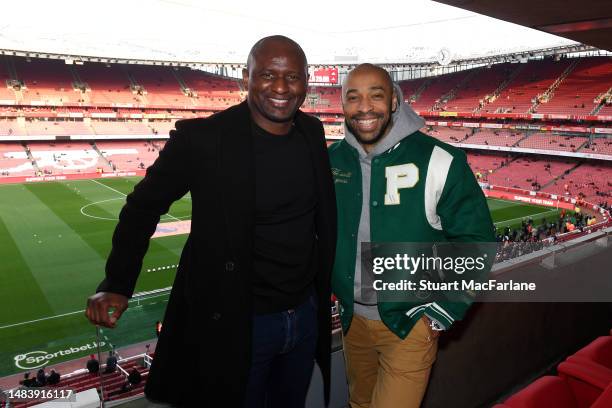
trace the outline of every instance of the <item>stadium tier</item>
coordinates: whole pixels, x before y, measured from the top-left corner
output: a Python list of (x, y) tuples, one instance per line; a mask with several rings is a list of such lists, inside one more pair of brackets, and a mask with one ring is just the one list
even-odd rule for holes
[(241, 89), (239, 81), (234, 79), (224, 78), (185, 68), (181, 68), (177, 72), (182, 79), (186, 88), (193, 92), (194, 101), (192, 102), (194, 106), (202, 107), (219, 108), (224, 109), (240, 102), (244, 99), (244, 95)]
[(23, 84), (21, 91), (14, 92), (18, 103), (28, 104), (49, 105), (78, 104), (81, 98), (80, 91), (72, 89), (74, 80), (65, 63), (60, 60), (46, 60), (43, 71), (38, 63), (32, 63), (30, 59), (16, 58), (13, 61), (14, 67), (17, 77)]
[(521, 156), (509, 162), (505, 165), (488, 174), (483, 174), (484, 178), (489, 184), (506, 187), (511, 187), (534, 191), (539, 189), (544, 185), (550, 182), (555, 178), (560, 176), (577, 165), (575, 161), (555, 159), (544, 159), (533, 157), (529, 157)]
[[(1, 325), (3, 339), (9, 339), (0, 351), (0, 376), (16, 388), (25, 371), (54, 367), (62, 372), (61, 386), (79, 391), (103, 388), (106, 402), (143, 393), (144, 381), (129, 389), (126, 385), (127, 372), (135, 368), (146, 382), (151, 359), (150, 346), (155, 347), (153, 325), (162, 318), (191, 221), (191, 194), (176, 201), (162, 217), (155, 232), (134, 294), (118, 328), (94, 330), (82, 316), (83, 301), (98, 283), (102, 272), (114, 229), (125, 200), (147, 168), (156, 160), (177, 120), (207, 116), (243, 101), (246, 95), (240, 81), (181, 67), (83, 62), (77, 66), (60, 61), (0, 56), (0, 77), (7, 86), (0, 87), (0, 186), (6, 199), (0, 219), (0, 248), (6, 262), (2, 297), (7, 303), (23, 305), (13, 310)], [(612, 107), (601, 105), (601, 95), (612, 88), (610, 59), (592, 58), (505, 63), (400, 83), (405, 99), (428, 120), (422, 131), (446, 143), (461, 144), (470, 167), (483, 188), (499, 241), (513, 242), (535, 244), (529, 252), (575, 237), (591, 239), (609, 224), (609, 213), (594, 204), (607, 208), (612, 196), (612, 137), (607, 119), (565, 119), (483, 115), (502, 112), (588, 114), (612, 114)], [(322, 119), (328, 144), (344, 136), (341, 87), (335, 86), (310, 86), (303, 108)], [(118, 351), (119, 371), (99, 376), (85, 372), (83, 361), (89, 353), (89, 344), (103, 340), (98, 352)], [(341, 349), (338, 303), (332, 303), (332, 331)], [(508, 313), (493, 312), (488, 322), (504, 317), (496, 331), (508, 328)], [(505, 333), (500, 332), (502, 347), (524, 343)], [(441, 360), (459, 362), (466, 354), (463, 347), (457, 355), (441, 354)], [(523, 305), (511, 304), (518, 323), (525, 323)], [(532, 219), (534, 229), (516, 239), (525, 219)], [(47, 365), (22, 365), (40, 352)], [(557, 316), (565, 322), (567, 314), (544, 311), (539, 322)], [(440, 349), (446, 353), (453, 344), (471, 334), (468, 330)], [(588, 313), (576, 313), (572, 322), (582, 322)], [(499, 346), (481, 336), (477, 336), (488, 347)], [(343, 366), (339, 366), (341, 384), (346, 387)], [(483, 303), (480, 313), (499, 305)], [(548, 91), (546, 102), (533, 103)], [(527, 255), (522, 250), (503, 259)], [(473, 365), (473, 358), (467, 357), (466, 367)], [(40, 401), (12, 406), (27, 407)], [(590, 220), (600, 223), (591, 230)]]
[[(89, 63), (72, 67), (74, 74), (80, 84), (82, 91), (82, 98), (85, 105), (135, 105), (141, 101), (131, 92), (129, 80), (122, 65), (108, 65), (97, 63)], [(39, 65), (38, 69), (45, 69)], [(39, 61), (38, 64), (45, 64)]]
[(470, 76), (475, 74), (473, 70), (463, 71), (432, 78), (426, 85), (425, 88), (416, 99), (412, 105), (414, 110), (421, 111), (441, 110), (439, 106), (434, 110), (434, 106), (439, 103), (444, 106), (445, 102), (441, 99), (463, 83), (461, 82), (468, 80)]
[(578, 136), (564, 136), (537, 132), (518, 142), (517, 147), (547, 150), (566, 151), (575, 152), (589, 141), (588, 137)]
[(598, 113), (600, 115), (605, 115), (612, 116), (612, 105), (606, 105), (601, 108)]
[[(217, 76), (190, 68), (131, 64), (108, 64), (93, 62), (69, 65), (60, 60), (6, 56), (2, 56), (0, 76), (5, 86), (0, 88), (0, 105), (75, 106), (150, 107), (182, 109), (209, 109), (220, 110), (244, 100), (245, 93), (238, 79)], [(443, 111), (496, 113), (501, 112), (526, 113), (533, 107), (537, 113), (587, 114), (591, 113), (610, 114), (610, 107), (601, 107), (599, 97), (612, 89), (612, 63), (606, 56), (555, 61), (550, 59), (530, 61), (523, 64), (502, 63), (443, 75), (399, 82), (406, 100), (418, 111)], [(338, 86), (311, 86), (304, 107), (326, 108), (341, 112), (341, 92)], [(540, 104), (533, 105), (539, 96)]]
[(533, 100), (538, 95), (544, 93), (552, 84), (571, 64), (570, 60), (553, 61), (551, 60), (544, 60), (542, 61), (532, 61), (528, 63), (519, 65), (514, 64), (519, 71), (514, 78), (501, 92), (499, 96), (493, 101), (485, 106), (481, 111), (493, 113), (497, 112), (520, 113), (527, 113), (533, 104)]
[(119, 121), (92, 121), (91, 124), (93, 131), (96, 135), (152, 135), (153, 131), (147, 124), (140, 121), (132, 120), (134, 121), (117, 122)]
[(468, 81), (458, 88), (453, 98), (443, 105), (442, 109), (446, 111), (467, 112), (471, 112), (481, 107), (481, 103), (484, 104), (485, 97), (492, 95), (517, 68), (517, 66), (509, 63), (494, 65), (490, 68), (482, 68), (470, 76)]
[(612, 155), (612, 139), (596, 139), (589, 143), (581, 149), (581, 152), (589, 152), (603, 154)]
[(140, 142), (124, 141), (115, 141), (111, 142), (96, 142), (96, 145), (100, 152), (116, 170), (121, 171), (144, 169), (152, 164), (159, 154), (158, 147), (150, 142), (138, 141)]
[(477, 152), (468, 152), (467, 155), (468, 164), (479, 180), (480, 178), (486, 178), (486, 175), (506, 164), (510, 159), (505, 156), (501, 155), (496, 155)]
[(460, 128), (440, 127), (426, 128), (425, 132), (431, 136), (448, 143), (458, 143), (466, 141), (472, 133), (472, 129), (468, 128)]
[(609, 201), (612, 196), (612, 167), (608, 164), (599, 164), (585, 163), (580, 165), (569, 174), (561, 177), (554, 183), (542, 190), (543, 191), (560, 195), (572, 197), (580, 196), (588, 201), (596, 203), (604, 201)]
[(5, 104), (13, 104), (15, 100), (15, 94), (12, 88), (11, 81), (11, 76), (8, 70), (6, 63), (8, 60), (8, 58), (0, 55), (0, 103)]
[(102, 168), (108, 165), (89, 142), (71, 142), (69, 143), (30, 143), (28, 146), (32, 156), (39, 170), (44, 174), (58, 174), (91, 173), (95, 172), (97, 168)]
[(94, 133), (91, 127), (86, 124), (82, 121), (56, 121), (34, 120), (29, 120), (25, 122), (23, 127), (18, 124), (13, 128), (21, 128), (25, 130), (27, 134), (32, 136), (41, 135), (66, 136), (75, 135), (93, 135)]
[(18, 176), (33, 175), (33, 167), (31, 161), (27, 156), (26, 152), (21, 144), (13, 143), (0, 143), (0, 176)]
[(600, 95), (607, 92), (612, 86), (612, 63), (609, 58), (599, 57), (577, 60), (577, 64), (565, 79), (562, 80), (547, 103), (541, 103), (537, 108), (536, 113), (564, 113), (576, 115), (587, 115), (593, 112), (598, 105), (594, 101)]
[(337, 108), (342, 106), (341, 93), (341, 88), (337, 87), (311, 86), (308, 91), (308, 95), (305, 102), (305, 106), (321, 107), (328, 108)]
[(522, 132), (506, 130), (480, 129), (465, 140), (464, 143), (471, 144), (478, 144), (509, 147), (515, 146), (517, 142), (526, 137), (526, 135)]
[(413, 104), (420, 96), (421, 91), (431, 82), (431, 78), (421, 78), (413, 80), (400, 81), (399, 84), (403, 93), (405, 101)]
[(126, 72), (136, 86), (136, 91), (140, 98), (142, 103), (146, 105), (161, 106), (192, 106), (192, 102), (182, 91), (176, 72), (166, 67), (152, 66), (144, 66), (132, 65), (127, 68)]

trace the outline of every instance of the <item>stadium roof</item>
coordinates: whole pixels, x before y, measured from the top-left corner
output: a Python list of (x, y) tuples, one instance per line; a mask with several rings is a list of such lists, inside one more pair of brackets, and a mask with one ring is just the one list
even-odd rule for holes
[(435, 1), (524, 26), (560, 36), (605, 50), (612, 51), (612, 1), (608, 0), (542, 0), (538, 1), (528, 0), (494, 1), (486, 0), (435, 0)]
[(110, 0), (84, 3), (76, 0), (57, 0), (50, 2), (35, 0), (21, 0), (4, 4), (0, 17), (0, 49), (72, 55), (143, 60), (208, 62), (219, 63), (244, 63), (253, 41), (266, 35), (283, 34), (292, 37), (303, 46), (312, 64), (349, 64), (365, 62), (388, 63), (425, 63), (437, 61), (444, 50), (454, 61), (577, 44), (567, 39), (498, 20), (428, 0), (392, 1), (338, 0), (334, 2), (305, 2), (300, 10), (282, 0), (269, 0), (264, 3), (245, 0), (211, 3), (194, 0)]

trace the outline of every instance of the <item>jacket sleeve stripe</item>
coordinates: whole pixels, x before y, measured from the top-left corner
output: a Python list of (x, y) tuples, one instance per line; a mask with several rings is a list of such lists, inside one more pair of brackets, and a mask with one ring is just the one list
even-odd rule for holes
[(440, 218), (436, 211), (437, 205), (445, 185), (453, 156), (438, 146), (434, 146), (429, 162), (426, 179), (424, 200), (426, 217), (430, 225), (435, 229), (442, 230), (442, 226)]

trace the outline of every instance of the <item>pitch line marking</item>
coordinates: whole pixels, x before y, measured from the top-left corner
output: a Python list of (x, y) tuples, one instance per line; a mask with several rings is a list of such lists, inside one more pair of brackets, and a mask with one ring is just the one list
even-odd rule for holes
[[(34, 323), (42, 321), (49, 320), (57, 318), (85, 312), (85, 309), (81, 310), (66, 313), (52, 316), (48, 316), (43, 318), (36, 319), (28, 321), (1, 326), (0, 325), (0, 330), (13, 327)], [(158, 294), (146, 298), (151, 299), (163, 296), (168, 294), (164, 293), (162, 294)], [(130, 299), (128, 302), (131, 303), (137, 300)]]
[(496, 225), (503, 224), (505, 223), (528, 218), (533, 218), (533, 217), (538, 215), (545, 214), (556, 211), (558, 209), (550, 209), (545, 211), (533, 214), (508, 220), (500, 221), (496, 223), (493, 224)]
[[(94, 179), (90, 179), (91, 181), (119, 194), (123, 196), (124, 197), (128, 196), (127, 195), (109, 186)], [(166, 215), (173, 219), (177, 221), (179, 221), (181, 220), (173, 216), (169, 213), (164, 214)], [(95, 217), (94, 218), (108, 219), (109, 218)], [(111, 200), (107, 200), (105, 201), (109, 201)]]

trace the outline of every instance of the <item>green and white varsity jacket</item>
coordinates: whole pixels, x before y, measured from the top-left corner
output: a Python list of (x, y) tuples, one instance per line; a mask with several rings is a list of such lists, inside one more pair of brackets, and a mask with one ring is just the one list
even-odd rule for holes
[[(359, 297), (359, 249), (362, 242), (495, 242), (493, 225), (486, 200), (467, 162), (465, 152), (418, 131), (424, 122), (402, 100), (401, 91), (396, 87), (400, 104), (398, 110), (393, 113), (392, 129), (368, 155), (345, 126), (345, 139), (330, 146), (329, 151), (336, 191), (338, 220), (338, 239), (332, 279), (332, 290), (339, 299), (342, 325), (345, 332), (349, 329), (355, 309), (355, 296)], [(400, 338), (405, 338), (424, 313), (447, 329), (454, 321), (462, 318), (470, 305), (470, 301), (450, 303), (441, 299), (430, 303), (380, 302), (374, 307), (383, 323)]]

